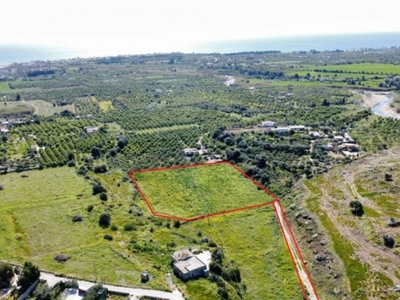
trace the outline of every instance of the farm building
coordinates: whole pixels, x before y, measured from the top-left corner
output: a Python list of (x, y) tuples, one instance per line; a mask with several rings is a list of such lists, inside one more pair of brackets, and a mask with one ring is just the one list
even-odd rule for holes
[(305, 131), (306, 129), (304, 125), (295, 125), (288, 127), (291, 129), (289, 130), (300, 131)]
[(0, 133), (4, 134), (9, 132), (10, 130), (8, 128), (4, 127), (2, 128), (0, 128)]
[(207, 277), (209, 273), (207, 265), (190, 251), (188, 250), (179, 250), (174, 252), (171, 257), (173, 262), (173, 266), (174, 272), (177, 276), (183, 280), (188, 280), (192, 278)]
[(86, 126), (85, 125), (84, 130), (86, 133), (91, 133), (98, 132), (99, 130), (99, 128), (95, 126)]
[(183, 151), (186, 156), (193, 156), (194, 154), (199, 152), (199, 150), (195, 148), (184, 148)]
[(275, 126), (275, 122), (271, 121), (264, 121), (262, 122), (261, 123), (261, 127), (273, 127)]

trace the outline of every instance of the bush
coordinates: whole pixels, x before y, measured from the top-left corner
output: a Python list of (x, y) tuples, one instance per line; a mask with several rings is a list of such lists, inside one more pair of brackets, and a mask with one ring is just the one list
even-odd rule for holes
[(96, 195), (104, 192), (105, 193), (108, 191), (100, 184), (95, 184), (93, 187), (93, 195)]
[(75, 167), (76, 163), (75, 164), (75, 160), (70, 160), (67, 165), (69, 166), (67, 167)]
[(181, 221), (177, 220), (175, 221), (174, 222), (173, 227), (176, 228), (180, 228), (180, 222)]
[(104, 165), (99, 165), (94, 167), (94, 172), (97, 173), (106, 173), (107, 171), (107, 166), (103, 164)]
[(53, 294), (51, 289), (46, 282), (45, 284), (41, 284), (34, 290), (33, 295), (34, 296), (36, 300), (52, 300), (53, 298)]
[(0, 191), (4, 189), (3, 185), (0, 184)]
[(102, 192), (100, 195), (100, 200), (105, 201), (109, 200), (108, 199), (108, 197), (106, 193)]
[(223, 268), (222, 275), (222, 276), (226, 281), (230, 281), (238, 283), (242, 282), (241, 281), (241, 276), (239, 268), (236, 266), (228, 266), (230, 267)]
[(14, 274), (13, 268), (9, 263), (3, 262), (0, 261), (0, 283), (3, 282), (8, 282), (13, 278)]
[(107, 240), (112, 241), (113, 239), (113, 237), (111, 235), (107, 234), (105, 234), (103, 238)]
[(77, 289), (79, 286), (78, 281), (75, 279), (71, 279), (73, 280), (69, 280), (65, 282), (65, 288), (73, 288)]
[(222, 267), (220, 263), (216, 261), (211, 261), (209, 265), (209, 268), (211, 272), (217, 275), (221, 275), (222, 273)]
[(99, 218), (99, 224), (101, 227), (106, 228), (111, 224), (111, 218), (110, 214), (106, 213), (102, 213)]
[(125, 224), (124, 226), (124, 230), (127, 231), (131, 231), (136, 230), (136, 227), (132, 224)]
[(363, 207), (360, 201), (356, 200), (357, 201), (351, 201), (349, 205), (350, 205), (351, 210), (352, 214), (358, 216), (362, 216), (364, 214)]
[(395, 242), (393, 238), (394, 237), (392, 237), (388, 235), (384, 235), (383, 237), (384, 243), (385, 246), (391, 248), (393, 248), (395, 244)]
[(87, 207), (87, 211), (90, 212), (93, 210), (94, 206), (92, 205), (88, 205)]
[(88, 170), (85, 166), (80, 166), (77, 170), (77, 174), (80, 175), (85, 176), (87, 174)]
[(214, 241), (210, 240), (208, 244), (209, 247), (217, 247), (217, 245)]

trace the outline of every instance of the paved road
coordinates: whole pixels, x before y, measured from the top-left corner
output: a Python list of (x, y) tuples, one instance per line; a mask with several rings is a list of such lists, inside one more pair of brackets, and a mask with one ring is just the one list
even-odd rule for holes
[[(184, 300), (182, 294), (177, 290), (170, 292), (159, 291), (155, 290), (151, 290), (135, 288), (124, 287), (109, 285), (105, 284), (104, 286), (111, 292), (119, 293), (123, 293), (132, 296), (136, 296), (137, 298), (140, 296), (146, 296), (164, 299), (175, 300)], [(46, 280), (50, 287), (54, 286), (57, 282), (71, 280), (63, 277), (58, 277), (51, 273), (41, 272), (40, 279)], [(94, 285), (94, 283), (88, 281), (78, 280), (79, 287), (86, 290), (87, 289)]]

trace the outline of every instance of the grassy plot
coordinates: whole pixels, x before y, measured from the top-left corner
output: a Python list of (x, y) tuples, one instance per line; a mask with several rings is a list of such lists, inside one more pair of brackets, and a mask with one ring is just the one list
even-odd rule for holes
[(8, 82), (0, 82), (0, 92), (7, 92), (12, 90), (9, 88)]
[[(227, 261), (234, 261), (239, 267), (242, 280), (246, 287), (245, 299), (303, 299), (300, 286), (274, 212), (272, 206), (267, 207), (213, 218), (209, 220), (201, 220), (183, 225), (179, 228), (179, 233), (184, 236), (196, 233), (209, 238), (219, 246), (223, 251)], [(188, 294), (203, 288), (205, 283), (200, 280), (186, 283), (186, 289)], [(212, 296), (215, 291), (205, 290), (208, 294), (195, 292), (189, 299), (220, 299)]]
[(34, 108), (28, 104), (21, 102), (12, 101), (8, 101), (6, 102), (0, 102), (0, 116), (1, 118), (5, 118), (11, 116), (24, 116), (30, 114), (34, 112)]
[(55, 113), (59, 113), (65, 110), (68, 110), (74, 113), (75, 113), (75, 109), (74, 104), (69, 105), (57, 106), (53, 106), (53, 104), (49, 102), (41, 100), (33, 100), (25, 102), (35, 108), (35, 114), (42, 116), (51, 116), (55, 114)]
[(156, 212), (186, 218), (223, 211), (266, 202), (272, 201), (271, 197), (261, 190), (243, 175), (228, 164), (219, 164), (217, 165), (190, 167), (181, 169), (159, 170), (149, 172), (135, 173), (134, 176), (144, 194)]
[[(21, 178), (21, 173), (6, 174), (0, 177), (0, 183), (4, 188), (0, 193), (0, 256), (16, 263), (22, 263), (26, 260), (32, 261), (42, 269), (75, 277), (93, 281), (95, 264), (98, 276), (104, 277), (108, 283), (126, 285), (141, 286), (140, 273), (145, 269), (149, 271), (156, 262), (155, 258), (150, 259), (143, 255), (130, 256), (125, 244), (132, 239), (133, 234), (129, 232), (125, 234), (102, 228), (98, 225), (99, 215), (106, 210), (111, 214), (116, 228), (128, 222), (132, 222), (132, 216), (130, 216), (128, 202), (132, 202), (129, 196), (130, 184), (125, 182), (116, 183), (116, 178), (121, 178), (121, 174), (112, 175), (102, 178), (104, 186), (111, 192), (116, 191), (109, 198), (108, 205), (92, 195), (92, 186), (82, 177), (77, 175), (74, 168), (58, 168), (39, 171), (32, 171), (25, 173), (28, 177)], [(147, 287), (166, 289), (164, 271), (153, 270), (152, 275), (157, 277), (147, 284)], [(62, 264), (57, 263), (53, 258), (62, 252), (70, 257), (68, 261)], [(79, 214), (84, 218), (82, 222), (73, 223), (72, 218)], [(103, 239), (105, 233), (116, 237), (110, 242)], [(93, 210), (89, 212), (86, 207), (93, 204)]]
[[(91, 174), (92, 180), (99, 180), (108, 191), (108, 201), (100, 201), (97, 196), (93, 196), (90, 181), (78, 176), (73, 168), (58, 168), (24, 173), (29, 177), (21, 177), (21, 172), (0, 176), (0, 183), (4, 186), (4, 190), (0, 191), (0, 256), (16, 263), (22, 263), (26, 260), (32, 261), (42, 269), (69, 276), (93, 281), (96, 272), (98, 281), (102, 276), (106, 283), (167, 290), (165, 274), (171, 271), (170, 253), (179, 249), (198, 249), (214, 251), (215, 247), (207, 243), (200, 244), (200, 239), (206, 237), (223, 250), (227, 262), (235, 261), (241, 273), (243, 293), (247, 299), (302, 299), (301, 290), (273, 210), (271, 206), (181, 225), (180, 228), (174, 228), (170, 222), (150, 216), (143, 201), (133, 191), (131, 184), (121, 181), (122, 173), (99, 174)], [(216, 284), (206, 279), (201, 279), (185, 283), (178, 281), (178, 286), (191, 299), (220, 299)], [(99, 216), (103, 211), (111, 214), (111, 227), (102, 229), (98, 224)], [(54, 255), (63, 253), (71, 257), (68, 261), (61, 264), (54, 261)], [(140, 283), (140, 273), (148, 270), (151, 280), (147, 283)], [(227, 288), (232, 300), (236, 297), (235, 288), (230, 282)], [(79, 214), (83, 217), (83, 222), (73, 223), (72, 217)], [(110, 241), (104, 240), (104, 233), (114, 238)], [(93, 211), (87, 211), (88, 205), (93, 205)]]
[(101, 111), (106, 112), (114, 107), (113, 106), (113, 105), (111, 101), (100, 101), (99, 103), (98, 101), (99, 108), (100, 106)]

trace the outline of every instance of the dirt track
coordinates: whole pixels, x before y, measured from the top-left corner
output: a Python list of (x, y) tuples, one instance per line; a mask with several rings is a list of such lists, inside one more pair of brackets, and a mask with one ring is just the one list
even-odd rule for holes
[(296, 271), (298, 276), (304, 292), (308, 295), (308, 299), (313, 300), (319, 299), (314, 286), (312, 282), (308, 271), (305, 265), (304, 260), (301, 253), (289, 224), (286, 217), (282, 207), (279, 201), (274, 201), (274, 208), (286, 243), (292, 259), (295, 265)]

